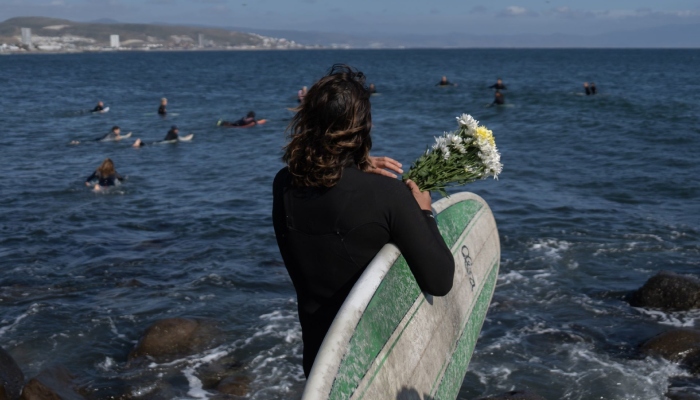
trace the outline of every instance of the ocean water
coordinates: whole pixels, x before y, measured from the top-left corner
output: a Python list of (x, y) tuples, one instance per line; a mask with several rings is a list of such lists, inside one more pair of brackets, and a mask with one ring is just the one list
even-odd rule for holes
[[(136, 398), (213, 398), (201, 378), (203, 369), (224, 360), (249, 379), (249, 399), (297, 399), (303, 389), (300, 328), (296, 318), (295, 293), (279, 256), (271, 224), (271, 182), (276, 172), (297, 89), (318, 79), (335, 62), (349, 63), (364, 71), (382, 94), (372, 98), (374, 154), (392, 156), (408, 166), (441, 132), (455, 128), (455, 115), (468, 112), (494, 131), (505, 167), (500, 180), (478, 182), (466, 188), (486, 198), (496, 215), (502, 242), (502, 261), (498, 287), (459, 398), (469, 399), (514, 389), (529, 389), (549, 399), (660, 399), (669, 390), (700, 390), (698, 380), (670, 362), (638, 356), (637, 344), (673, 326), (700, 326), (700, 313), (667, 313), (631, 308), (623, 298), (659, 270), (697, 274), (700, 269), (700, 69), (700, 50), (407, 50), (403, 51), (352, 51), (137, 53), (13, 56), (0, 58), (0, 344), (13, 355), (29, 377), (55, 362), (66, 366), (97, 399), (129, 393)], [(180, 316), (216, 319), (226, 334), (222, 345), (170, 363), (131, 366), (126, 357), (146, 327), (156, 319)], [(105, 157), (111, 157), (128, 182), (105, 193), (92, 193), (82, 182)], [(132, 149), (129, 145), (137, 136), (149, 142), (161, 139), (172, 124), (195, 136), (192, 142)], [(215, 127), (218, 118), (238, 119), (251, 109), (269, 123), (245, 131)], [(506, 107), (486, 107), (494, 95), (487, 87), (499, 76), (506, 82)], [(124, 143), (91, 142), (108, 131), (113, 124), (134, 135)], [(178, 115), (162, 119), (155, 114), (161, 96), (169, 98), (169, 111)], [(98, 116), (84, 113), (101, 99), (112, 111)], [(597, 82), (598, 96), (582, 96), (583, 81)], [(434, 87), (442, 74), (460, 85), (451, 89)]]

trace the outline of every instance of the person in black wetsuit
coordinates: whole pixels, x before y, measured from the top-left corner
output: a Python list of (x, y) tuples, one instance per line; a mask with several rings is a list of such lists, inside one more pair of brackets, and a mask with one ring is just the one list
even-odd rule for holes
[(313, 86), (290, 124), (291, 140), (285, 149), (284, 160), (287, 166), (279, 171), (273, 182), (273, 223), (280, 252), (297, 293), (299, 317), (302, 329), (304, 374), (308, 376), (319, 348), (336, 314), (353, 286), (370, 262), (386, 243), (394, 243), (402, 252), (421, 290), (435, 296), (444, 296), (451, 290), (455, 265), (453, 256), (440, 234), (431, 210), (430, 192), (420, 192), (414, 181), (401, 182), (384, 167), (401, 174), (400, 164), (391, 159), (370, 157), (372, 120), (369, 90), (364, 85), (364, 75), (344, 65), (335, 65), (328, 74)]
[(99, 101), (95, 107), (91, 112), (99, 112), (104, 110), (104, 103), (101, 101)]
[(594, 82), (591, 82), (590, 87), (590, 89), (591, 95), (595, 95), (597, 94), (597, 90), (596, 86)]
[(157, 113), (162, 116), (168, 115), (167, 114), (167, 108), (166, 110), (167, 104), (167, 98), (162, 98)]
[(244, 126), (252, 126), (257, 125), (256, 115), (254, 111), (250, 111), (245, 117), (238, 120), (234, 122), (224, 121), (218, 121), (217, 126), (241, 127)]
[(497, 91), (495, 94), (495, 96), (494, 100), (492, 104), (497, 105), (501, 105), (505, 104), (505, 100), (503, 95), (502, 93)]
[(448, 81), (446, 76), (444, 76), (440, 79), (442, 80), (435, 85), (438, 86), (458, 86)]
[(168, 141), (177, 140), (179, 136), (179, 130), (177, 126), (173, 125), (169, 131), (167, 133), (163, 141)]
[(591, 95), (591, 89), (588, 82), (584, 82), (583, 87), (584, 85), (584, 89), (586, 96)]
[(98, 190), (102, 187), (114, 186), (115, 184), (126, 179), (116, 172), (113, 162), (110, 158), (106, 158), (90, 177), (86, 178), (85, 185), (90, 186), (92, 181), (96, 180), (98, 181), (94, 188)]
[(495, 84), (494, 84), (488, 87), (494, 89), (497, 91), (502, 90), (506, 90), (507, 88), (503, 83), (502, 79), (500, 78), (498, 78)]

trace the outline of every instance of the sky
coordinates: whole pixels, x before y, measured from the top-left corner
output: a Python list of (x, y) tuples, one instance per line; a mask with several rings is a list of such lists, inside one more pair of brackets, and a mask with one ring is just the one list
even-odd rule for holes
[(0, 0), (0, 21), (17, 16), (43, 16), (85, 21), (107, 18), (122, 22), (194, 24), (227, 27), (312, 31), (356, 34), (418, 34), (423, 35), (438, 34), (505, 35), (534, 34), (561, 34), (590, 35), (680, 24), (700, 24), (700, 0), (589, 0), (585, 1), (547, 0), (492, 0), (488, 1), (442, 0), (182, 0)]

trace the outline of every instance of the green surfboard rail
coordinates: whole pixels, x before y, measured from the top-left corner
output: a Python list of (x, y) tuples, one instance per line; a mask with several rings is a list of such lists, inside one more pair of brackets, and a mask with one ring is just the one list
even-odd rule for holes
[[(420, 295), (421, 291), (403, 256), (400, 256), (392, 266), (370, 301), (349, 342), (346, 357), (341, 362), (328, 399), (339, 400), (351, 397), (381, 351)], [(452, 205), (437, 215), (439, 229), (448, 247), (452, 249), (466, 228), (485, 205), (477, 200), (465, 200)], [(448, 390), (450, 380), (443, 379), (438, 390)], [(456, 370), (460, 365), (450, 363), (447, 367), (449, 371)], [(475, 319), (483, 321), (483, 317)], [(488, 291), (482, 290), (482, 295)], [(470, 351), (466, 361), (468, 363)], [(492, 289), (487, 295), (491, 295)], [(489, 301), (485, 301), (487, 307)]]

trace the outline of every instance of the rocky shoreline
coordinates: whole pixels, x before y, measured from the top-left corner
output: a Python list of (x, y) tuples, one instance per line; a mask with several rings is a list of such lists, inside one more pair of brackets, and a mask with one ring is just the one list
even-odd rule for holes
[[(167, 398), (171, 392), (167, 382), (182, 372), (177, 368), (178, 360), (215, 349), (226, 342), (226, 334), (218, 326), (217, 322), (211, 319), (176, 317), (156, 321), (145, 330), (137, 343), (125, 357), (126, 361), (121, 368), (124, 377), (118, 380), (122, 395), (105, 397), (98, 389), (88, 388), (63, 365), (49, 366), (27, 381), (22, 370), (9, 353), (0, 347), (0, 400), (38, 400), (51, 399), (78, 400), (107, 398), (122, 400), (141, 398)], [(631, 306), (666, 311), (687, 311), (700, 309), (700, 278), (662, 271), (652, 277), (639, 289), (625, 296)], [(679, 365), (692, 380), (700, 380), (700, 328), (671, 328), (653, 337), (644, 339), (635, 351), (637, 358), (659, 357)], [(252, 378), (245, 373), (244, 366), (229, 355), (213, 356), (193, 372), (202, 389), (214, 394), (214, 399), (234, 399), (243, 398), (247, 395)], [(525, 390), (508, 392), (498, 395), (479, 398), (479, 400), (544, 400), (542, 396)], [(700, 394), (675, 388), (667, 393), (667, 398), (674, 400), (700, 400)], [(154, 364), (159, 366), (158, 373), (161, 378), (155, 385), (151, 375)]]

